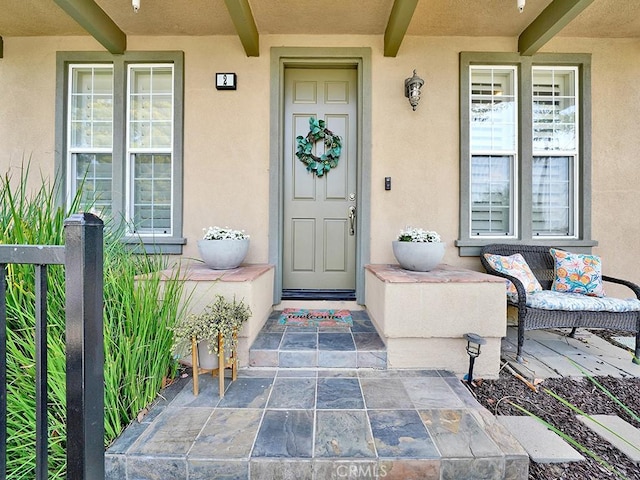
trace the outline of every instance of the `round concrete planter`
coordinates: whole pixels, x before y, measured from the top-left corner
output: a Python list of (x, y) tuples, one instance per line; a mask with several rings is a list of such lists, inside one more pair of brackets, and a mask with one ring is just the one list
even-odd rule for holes
[(445, 251), (445, 243), (441, 242), (415, 242), (393, 241), (392, 244), (394, 254), (398, 262), (403, 269), (414, 271), (424, 272), (429, 271), (436, 267), (442, 261)]
[(209, 353), (208, 346), (208, 342), (202, 341), (198, 343), (198, 364), (199, 368), (204, 369), (211, 370), (217, 368), (219, 363), (218, 359), (218, 355), (214, 353)]
[[(199, 368), (203, 369), (210, 370), (218, 368), (219, 362), (219, 358), (218, 354), (209, 352), (209, 341), (201, 341), (197, 343), (198, 355), (198, 364)], [(230, 349), (225, 348), (225, 358), (229, 359), (232, 353)]]
[(246, 239), (204, 240), (198, 240), (197, 245), (202, 259), (209, 268), (216, 270), (222, 270), (236, 268), (242, 263), (248, 252), (250, 239)]

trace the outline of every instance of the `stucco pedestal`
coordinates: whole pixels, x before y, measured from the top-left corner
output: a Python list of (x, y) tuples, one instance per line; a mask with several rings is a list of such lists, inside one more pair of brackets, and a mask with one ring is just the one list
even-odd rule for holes
[(499, 372), (501, 338), (506, 335), (506, 301), (504, 279), (465, 269), (441, 264), (430, 272), (413, 272), (404, 270), (398, 265), (368, 265), (365, 269), (365, 300), (368, 312), (387, 348), (388, 368), (399, 368), (444, 369), (461, 376), (468, 372), (469, 358), (465, 350), (466, 342), (463, 337), (464, 333), (475, 332), (487, 340), (474, 364), (474, 378), (496, 378)]
[[(249, 359), (249, 348), (265, 323), (272, 310), (273, 297), (274, 265), (262, 264), (249, 264), (228, 270), (213, 270), (201, 263), (193, 263), (180, 270), (180, 278), (185, 281), (184, 297), (191, 295), (189, 307), (185, 314), (202, 312), (207, 304), (215, 300), (215, 295), (219, 294), (230, 300), (235, 296), (237, 300), (243, 300), (250, 307), (252, 314), (238, 334), (238, 344), (237, 353), (240, 366), (247, 366)], [(171, 278), (172, 270), (166, 270), (166, 278)]]

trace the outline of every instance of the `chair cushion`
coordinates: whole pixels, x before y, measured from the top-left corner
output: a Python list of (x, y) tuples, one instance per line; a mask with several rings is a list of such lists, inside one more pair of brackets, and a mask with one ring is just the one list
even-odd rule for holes
[[(526, 292), (529, 293), (543, 290), (541, 285), (531, 270), (523, 256), (519, 253), (509, 256), (504, 256), (486, 253), (484, 256), (487, 261), (496, 271), (510, 275), (516, 278), (522, 282)], [(517, 293), (516, 289), (512, 282), (507, 280), (507, 291), (513, 293)]]
[[(583, 311), (623, 312), (640, 311), (640, 300), (636, 299), (623, 299), (608, 297), (599, 297), (589, 296), (579, 293), (573, 293), (559, 292), (551, 290), (545, 290), (528, 294), (526, 303), (527, 307), (546, 310)], [(510, 302), (517, 303), (517, 294), (507, 294)]]
[(602, 278), (601, 267), (601, 258), (595, 255), (579, 254), (551, 248), (550, 252), (554, 259), (554, 279), (550, 290), (560, 292), (579, 293), (591, 296), (604, 297), (605, 295)]

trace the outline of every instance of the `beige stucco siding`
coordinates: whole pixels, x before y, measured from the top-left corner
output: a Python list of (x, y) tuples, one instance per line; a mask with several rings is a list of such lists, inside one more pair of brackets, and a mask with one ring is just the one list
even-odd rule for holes
[[(202, 228), (214, 224), (246, 229), (253, 237), (248, 262), (267, 262), (269, 225), (269, 159), (270, 133), (270, 48), (284, 46), (329, 47), (371, 47), (372, 57), (371, 259), (372, 264), (393, 262), (390, 242), (401, 227), (411, 224), (437, 230), (448, 244), (445, 262), (479, 270), (477, 258), (460, 258), (454, 242), (458, 235), (459, 203), (459, 105), (458, 57), (459, 51), (516, 51), (516, 38), (406, 37), (396, 58), (382, 56), (382, 36), (260, 36), (261, 57), (246, 57), (237, 36), (205, 37), (128, 37), (128, 50), (180, 50), (185, 52), (184, 210), (185, 256), (197, 256), (195, 241), (201, 236)], [(636, 264), (640, 254), (640, 222), (635, 219), (640, 203), (638, 196), (640, 138), (636, 121), (640, 116), (640, 91), (636, 87), (640, 72), (638, 57), (640, 41), (625, 39), (559, 39), (551, 41), (542, 51), (592, 53), (592, 146), (593, 236), (601, 244), (593, 251), (604, 256), (604, 271), (640, 282)], [(20, 38), (4, 37), (4, 58), (0, 59), (0, 173), (20, 165), (23, 159), (31, 158), (35, 182), (39, 180), (39, 171), (52, 176), (54, 167), (56, 51), (104, 50), (90, 37)], [(425, 81), (420, 107), (413, 112), (403, 94), (403, 81), (415, 69)], [(238, 73), (238, 91), (216, 91), (213, 74), (221, 71)], [(385, 176), (392, 177), (392, 191), (384, 191)]]
[[(638, 119), (640, 115), (640, 90), (637, 86), (640, 75), (640, 65), (637, 59), (640, 52), (640, 41), (636, 39), (566, 39), (562, 41), (554, 40), (547, 45), (544, 51), (554, 52), (563, 51), (584, 51), (592, 54), (592, 201), (593, 209), (592, 218), (593, 238), (600, 243), (592, 252), (603, 256), (603, 269), (605, 273), (639, 282), (640, 274), (637, 267), (640, 262), (640, 222), (636, 213), (640, 207), (640, 137), (638, 133)], [(607, 293), (633, 297), (631, 291), (625, 288), (616, 288), (612, 285), (607, 285)]]

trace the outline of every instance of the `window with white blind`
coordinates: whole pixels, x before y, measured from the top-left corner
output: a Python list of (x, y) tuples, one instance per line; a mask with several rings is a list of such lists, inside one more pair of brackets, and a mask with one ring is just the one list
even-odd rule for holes
[(476, 255), (482, 245), (494, 242), (550, 243), (560, 246), (589, 247), (595, 244), (591, 238), (590, 215), (590, 146), (588, 141), (590, 126), (590, 56), (585, 54), (541, 54), (530, 57), (500, 53), (461, 53), (461, 91), (460, 97), (461, 119), (461, 185), (460, 236), (457, 242), (461, 255)]
[(69, 87), (68, 102), (69, 122), (67, 144), (68, 144), (69, 180), (72, 190), (72, 197), (82, 184), (83, 204), (92, 204), (101, 214), (109, 216), (112, 214), (113, 103), (113, 68), (108, 65), (71, 65), (69, 69)]
[(579, 180), (575, 175), (578, 158), (578, 101), (577, 68), (547, 67), (532, 67), (532, 121), (533, 127), (532, 188), (532, 233), (537, 236), (574, 236), (576, 231), (576, 221), (574, 193)]
[(61, 146), (60, 169), (66, 172), (68, 198), (72, 198), (82, 186), (83, 202), (91, 204), (106, 220), (125, 221), (130, 235), (126, 241), (136, 245), (142, 243), (148, 252), (181, 253), (185, 241), (182, 237), (182, 130), (183, 54), (179, 52), (138, 52), (116, 57), (86, 52), (58, 54), (58, 93), (63, 99), (57, 112), (57, 142)]
[(471, 229), (472, 235), (494, 236), (511, 236), (515, 235), (516, 187), (515, 176), (517, 156), (517, 132), (516, 71), (515, 67), (471, 67), (469, 130), (471, 155), (470, 161)]
[(128, 120), (128, 173), (130, 180), (128, 217), (136, 233), (167, 235), (171, 232), (172, 191), (173, 101), (173, 66), (161, 65), (129, 65)]

